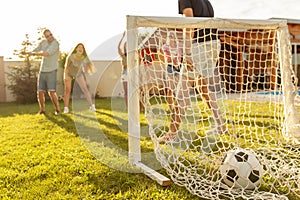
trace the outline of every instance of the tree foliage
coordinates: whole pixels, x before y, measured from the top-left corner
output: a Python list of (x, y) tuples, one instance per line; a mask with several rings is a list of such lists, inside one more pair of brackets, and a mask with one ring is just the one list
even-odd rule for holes
[[(21, 103), (32, 103), (37, 101), (37, 77), (39, 69), (39, 64), (37, 61), (37, 57), (32, 57), (27, 55), (23, 55), (16, 53), (19, 52), (15, 50), (15, 54), (17, 54), (23, 61), (22, 65), (13, 66), (9, 66), (10, 70), (7, 74), (8, 79), (10, 84), (8, 85), (8, 89), (10, 89), (15, 97), (16, 98), (16, 102)], [(18, 51), (29, 51), (35, 43), (31, 41), (28, 34), (26, 34), (25, 39), (22, 43), (22, 48)]]

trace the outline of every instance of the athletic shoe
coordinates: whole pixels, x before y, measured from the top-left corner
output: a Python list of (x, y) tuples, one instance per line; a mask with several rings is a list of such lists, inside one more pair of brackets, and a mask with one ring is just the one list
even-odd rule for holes
[(96, 112), (96, 109), (94, 103), (92, 106), (91, 105), (89, 109), (94, 112)]
[(59, 115), (61, 114), (60, 111), (55, 111), (55, 113), (54, 114), (58, 116)]
[(69, 113), (69, 111), (68, 107), (64, 107), (64, 113), (66, 113), (64, 114)]

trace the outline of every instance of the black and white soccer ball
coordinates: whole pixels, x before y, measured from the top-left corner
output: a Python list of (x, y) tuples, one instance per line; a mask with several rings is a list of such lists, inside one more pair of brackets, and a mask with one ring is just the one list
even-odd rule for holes
[(223, 182), (230, 187), (237, 188), (250, 189), (254, 189), (258, 187), (261, 181), (263, 174), (263, 167), (260, 163), (254, 151), (240, 148), (236, 148), (236, 149), (228, 151), (225, 155), (220, 167), (220, 174), (221, 172)]

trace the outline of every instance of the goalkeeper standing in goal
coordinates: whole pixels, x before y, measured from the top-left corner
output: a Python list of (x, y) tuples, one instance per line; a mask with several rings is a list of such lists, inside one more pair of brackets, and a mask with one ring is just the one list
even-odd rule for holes
[[(218, 58), (220, 50), (220, 42), (217, 37), (217, 29), (206, 28), (204, 29), (192, 29), (186, 30), (186, 46), (185, 51), (187, 63), (193, 66), (193, 70), (195, 71), (195, 79), (196, 88), (199, 89), (208, 106), (211, 110), (216, 124), (217, 125), (216, 130), (207, 131), (207, 134), (215, 132), (219, 134), (223, 134), (228, 132), (227, 126), (225, 124), (223, 119), (222, 114), (217, 102), (216, 94), (208, 89), (209, 79), (213, 78), (215, 69), (217, 65)], [(186, 17), (214, 17), (214, 10), (209, 0), (178, 0), (179, 13)]]

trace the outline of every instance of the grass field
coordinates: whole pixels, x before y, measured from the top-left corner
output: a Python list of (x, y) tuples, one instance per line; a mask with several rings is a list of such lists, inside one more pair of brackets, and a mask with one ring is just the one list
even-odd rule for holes
[[(73, 102), (73, 109), (77, 111), (55, 117), (52, 104), (48, 101), (46, 105), (46, 115), (36, 115), (38, 108), (38, 104), (20, 105), (13, 103), (0, 104), (0, 199), (117, 199), (157, 199), (161, 200), (168, 199), (200, 199), (193, 195), (184, 187), (180, 187), (174, 184), (167, 187), (161, 186), (128, 163), (128, 140), (127, 133), (128, 119), (123, 99), (117, 98), (115, 99), (96, 99), (97, 112), (95, 113), (89, 111), (85, 100)], [(147, 133), (148, 126), (144, 114), (141, 114), (141, 146), (145, 164), (165, 175), (166, 173), (157, 161), (153, 152), (153, 144)], [(268, 115), (272, 115), (265, 110), (255, 111), (259, 116), (251, 127), (255, 127), (260, 121), (266, 119), (270, 122)], [(291, 194), (291, 199), (298, 199)], [(247, 119), (248, 123), (251, 123), (251, 119)], [(268, 108), (272, 112), (273, 108)], [(245, 106), (240, 109), (248, 108)]]
[[(173, 184), (167, 187), (161, 186), (137, 170), (127, 164), (127, 135), (126, 131), (127, 119), (122, 99), (115, 99), (114, 114), (111, 108), (111, 99), (96, 99), (97, 110), (96, 119), (99, 123), (99, 129), (103, 130), (102, 134), (114, 143), (107, 145), (100, 140), (96, 141), (91, 138), (78, 137), (85, 131), (78, 133), (77, 127), (83, 117), (92, 123), (94, 114), (83, 110), (80, 115), (64, 114), (55, 117), (51, 103), (47, 101), (46, 110), (46, 115), (36, 115), (38, 108), (37, 103), (28, 105), (18, 105), (13, 103), (1, 104), (0, 111), (0, 199), (141, 199), (198, 199), (184, 188)], [(145, 140), (142, 144), (143, 150), (151, 152), (153, 148), (151, 142)], [(156, 160), (152, 158), (151, 163), (157, 166)], [(89, 127), (86, 131), (93, 131), (95, 127)], [(85, 100), (81, 104), (86, 105)], [(163, 169), (159, 172), (165, 173)]]

